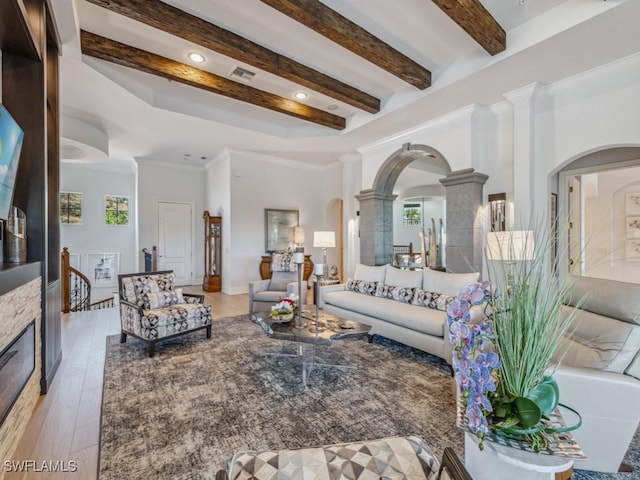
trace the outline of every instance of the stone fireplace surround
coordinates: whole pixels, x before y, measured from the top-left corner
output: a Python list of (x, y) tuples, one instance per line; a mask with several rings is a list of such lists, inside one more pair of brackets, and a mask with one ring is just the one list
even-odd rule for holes
[[(35, 320), (35, 368), (20, 395), (7, 415), (0, 428), (0, 458), (7, 460), (12, 459), (12, 455), (31, 417), (32, 412), (40, 395), (41, 361), (41, 292), (40, 261), (36, 263), (1, 269), (0, 274), (0, 352), (9, 345), (29, 324)], [(0, 479), (4, 477), (4, 472), (0, 470)]]

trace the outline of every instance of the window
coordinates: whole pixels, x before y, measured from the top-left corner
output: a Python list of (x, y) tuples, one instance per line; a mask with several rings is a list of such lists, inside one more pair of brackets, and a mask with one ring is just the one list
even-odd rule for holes
[(83, 224), (82, 213), (82, 193), (64, 192), (60, 192), (59, 213), (60, 223), (65, 224)]
[(405, 203), (403, 207), (403, 226), (417, 226), (421, 225), (421, 205), (418, 203)]
[(129, 198), (120, 196), (106, 195), (105, 198), (105, 221), (107, 225), (129, 225)]

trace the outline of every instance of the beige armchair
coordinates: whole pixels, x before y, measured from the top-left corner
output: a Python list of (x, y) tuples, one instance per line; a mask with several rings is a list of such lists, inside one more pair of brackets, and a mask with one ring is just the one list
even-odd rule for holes
[[(272, 273), (272, 278), (268, 279), (249, 282), (249, 314), (262, 311), (269, 311), (271, 306), (278, 302), (281, 298), (289, 294), (294, 293), (298, 294), (298, 275), (297, 271), (276, 271)], [(307, 282), (303, 280), (301, 289), (302, 293), (302, 304), (304, 304), (305, 296), (307, 292)]]

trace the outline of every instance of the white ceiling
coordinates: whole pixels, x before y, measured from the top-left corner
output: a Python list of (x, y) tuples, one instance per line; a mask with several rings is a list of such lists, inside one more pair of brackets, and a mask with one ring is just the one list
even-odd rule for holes
[[(482, 0), (487, 9), (507, 32), (507, 51), (491, 56), (429, 0), (322, 0), (327, 5), (432, 71), (432, 86), (422, 92), (256, 0), (165, 0), (170, 4), (354, 86), (381, 99), (382, 107), (378, 114), (370, 114), (260, 70), (80, 0), (52, 0), (64, 46), (61, 62), (61, 111), (64, 123), (81, 121), (107, 134), (109, 161), (115, 165), (148, 160), (203, 165), (225, 149), (261, 152), (298, 161), (319, 168), (336, 161), (341, 155), (470, 104), (490, 104), (501, 100), (504, 93), (534, 82), (549, 83), (638, 52), (640, 35), (636, 19), (640, 17), (639, 0), (526, 0)], [(226, 77), (236, 65), (257, 72), (250, 85), (289, 98), (300, 89), (309, 92), (308, 104), (324, 110), (332, 103), (339, 106), (332, 112), (347, 118), (347, 129), (338, 131), (79, 54), (79, 28), (186, 63), (186, 52), (201, 51), (208, 59), (201, 68)]]

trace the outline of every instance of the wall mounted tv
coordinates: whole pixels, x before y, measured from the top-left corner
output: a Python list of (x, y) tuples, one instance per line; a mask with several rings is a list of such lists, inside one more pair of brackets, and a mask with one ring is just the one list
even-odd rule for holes
[(23, 131), (11, 116), (4, 106), (0, 103), (0, 219), (7, 220), (12, 206), (13, 194), (17, 171), (24, 135)]

